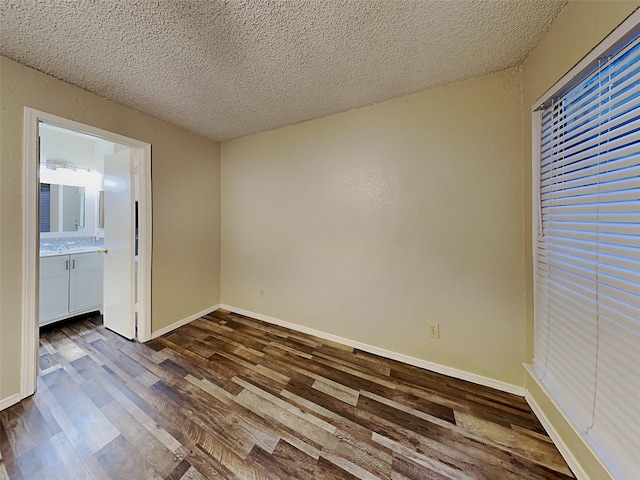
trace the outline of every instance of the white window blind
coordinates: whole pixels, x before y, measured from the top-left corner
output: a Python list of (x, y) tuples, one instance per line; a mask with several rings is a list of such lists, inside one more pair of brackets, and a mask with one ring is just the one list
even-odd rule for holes
[(534, 173), (538, 181), (539, 214), (537, 220), (535, 307), (534, 371), (556, 403), (616, 479), (640, 479), (640, 38), (634, 39), (616, 47), (612, 55), (605, 57), (572, 88), (547, 102), (539, 115), (539, 139), (535, 148), (540, 160)]

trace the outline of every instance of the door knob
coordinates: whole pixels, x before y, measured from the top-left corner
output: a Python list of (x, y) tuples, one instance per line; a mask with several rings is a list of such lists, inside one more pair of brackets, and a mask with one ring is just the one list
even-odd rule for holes
[(108, 249), (99, 249), (98, 252), (100, 254), (108, 254)]

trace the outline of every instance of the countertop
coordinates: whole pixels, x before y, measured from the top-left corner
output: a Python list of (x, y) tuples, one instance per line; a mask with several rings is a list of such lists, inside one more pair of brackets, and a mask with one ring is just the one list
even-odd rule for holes
[(45, 250), (40, 250), (39, 254), (41, 258), (44, 257), (58, 256), (63, 255), (76, 254), (97, 252), (104, 247), (92, 246), (87, 246), (83, 247), (71, 248), (64, 250), (57, 250), (53, 251)]

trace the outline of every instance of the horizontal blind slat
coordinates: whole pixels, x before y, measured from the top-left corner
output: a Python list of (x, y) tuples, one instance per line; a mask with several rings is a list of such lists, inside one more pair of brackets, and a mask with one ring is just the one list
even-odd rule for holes
[(582, 176), (578, 176), (577, 173), (571, 175), (550, 177), (547, 181), (543, 181), (541, 185), (541, 190), (544, 194), (559, 190), (564, 190), (584, 186), (598, 185), (636, 178), (640, 178), (640, 166), (638, 165), (628, 167), (625, 169), (619, 169), (604, 171), (605, 165), (595, 165), (584, 170)]
[(637, 232), (638, 226), (633, 223), (603, 222), (583, 222), (564, 220), (560, 220), (556, 221), (548, 221), (547, 224), (548, 228), (566, 231), (587, 232), (591, 232), (603, 234), (614, 234), (630, 236)]
[(640, 338), (640, 327), (638, 327), (638, 320), (640, 313), (640, 309), (614, 299), (601, 299), (599, 307), (599, 320), (605, 321), (609, 323), (610, 327), (623, 331), (629, 337)]
[(542, 208), (549, 206), (576, 205), (592, 203), (595, 201), (608, 202), (618, 202), (635, 201), (639, 199), (640, 195), (640, 190), (636, 189), (629, 190), (602, 192), (598, 192), (589, 194), (585, 194), (581, 196), (570, 196), (557, 198), (550, 195), (549, 197), (542, 202)]
[(631, 201), (607, 202), (595, 203), (587, 203), (568, 205), (564, 205), (544, 206), (542, 210), (544, 214), (552, 215), (553, 214), (561, 215), (565, 213), (568, 214), (591, 213), (597, 211), (601, 214), (613, 213), (616, 214), (625, 214), (631, 211), (631, 214), (635, 214), (640, 211), (640, 207), (635, 201), (631, 200)]
[(627, 223), (636, 225), (636, 228), (640, 223), (640, 211), (636, 212), (611, 213), (595, 211), (594, 212), (591, 208), (583, 213), (571, 213), (543, 212), (542, 216), (543, 221), (547, 221), (566, 222), (598, 223)]
[(570, 149), (555, 153), (542, 159), (542, 168), (541, 172), (544, 174), (549, 171), (580, 161), (585, 161), (585, 166), (596, 164), (598, 161), (597, 154), (601, 154), (611, 152), (637, 143), (640, 136), (640, 132), (637, 124), (630, 124), (620, 128), (625, 134), (615, 138), (595, 137), (589, 141), (583, 144), (575, 146)]
[(595, 242), (599, 240), (601, 243), (615, 245), (631, 247), (636, 248), (640, 247), (640, 236), (634, 235), (619, 235), (607, 233), (601, 233), (567, 229), (549, 228), (548, 233), (549, 235), (558, 237), (573, 238), (590, 242)]
[[(638, 451), (640, 451), (640, 438), (637, 434), (640, 430), (640, 410), (637, 406), (637, 400), (640, 396), (640, 377), (637, 364), (640, 353), (639, 343), (603, 323), (600, 329), (599, 341), (598, 372), (598, 387), (595, 398), (594, 419), (593, 426), (589, 432), (589, 436), (598, 450), (606, 452), (611, 462), (609, 466), (619, 478), (632, 479), (633, 472), (638, 473)], [(608, 448), (613, 444), (616, 448)]]
[[(576, 142), (578, 138), (583, 138), (585, 133), (597, 131), (603, 123), (612, 122), (619, 124), (619, 119), (629, 112), (629, 104), (624, 101), (638, 95), (640, 91), (640, 85), (635, 81), (629, 79), (610, 90), (607, 90), (608, 83), (592, 91), (587, 101), (583, 102), (578, 109), (566, 108), (561, 120), (553, 124), (544, 125), (549, 129), (543, 131), (543, 136), (554, 134), (559, 137), (563, 137), (562, 145), (570, 145)], [(543, 153), (548, 150), (543, 148)]]
[[(591, 162), (587, 165), (582, 165), (580, 157), (574, 162), (559, 168), (551, 169), (542, 174), (540, 178), (541, 185), (545, 186), (551, 183), (555, 183), (559, 178), (566, 181), (585, 176), (592, 171), (597, 172), (601, 170), (603, 171), (622, 170), (631, 167), (637, 167), (638, 163), (638, 156), (640, 156), (640, 144), (636, 143), (632, 143), (611, 152), (597, 154), (597, 162)], [(586, 152), (585, 159), (589, 159), (595, 152)]]
[[(580, 151), (592, 148), (600, 143), (603, 138), (613, 138), (633, 131), (638, 127), (633, 122), (638, 119), (638, 111), (630, 110), (628, 105), (621, 104), (612, 109), (609, 105), (594, 110), (592, 120), (579, 126), (573, 125), (571, 129), (560, 129), (554, 132), (560, 139), (542, 150), (543, 160), (542, 164), (546, 165), (562, 157), (570, 157)], [(640, 92), (640, 84), (632, 92), (635, 96)]]

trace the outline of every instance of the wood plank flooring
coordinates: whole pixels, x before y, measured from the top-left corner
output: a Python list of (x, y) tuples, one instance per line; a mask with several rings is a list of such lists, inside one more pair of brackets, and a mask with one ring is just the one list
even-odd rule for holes
[(84, 317), (41, 332), (40, 374), (37, 394), (0, 413), (0, 479), (298, 479), (568, 479), (574, 477), (524, 399), (386, 359), (229, 312), (219, 310), (144, 345), (125, 340), (102, 327), (100, 316)]

